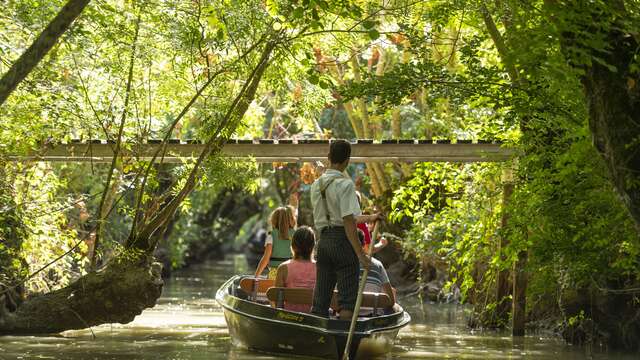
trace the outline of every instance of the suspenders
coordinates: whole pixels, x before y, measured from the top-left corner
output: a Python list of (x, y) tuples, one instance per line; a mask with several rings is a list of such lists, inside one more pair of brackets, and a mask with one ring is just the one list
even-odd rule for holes
[(323, 202), (323, 204), (326, 213), (327, 227), (331, 227), (329, 208), (327, 202), (326, 196), (326, 192), (327, 188), (331, 185), (333, 181), (337, 179), (337, 177), (332, 177), (324, 184), (325, 185), (320, 187), (320, 191)]

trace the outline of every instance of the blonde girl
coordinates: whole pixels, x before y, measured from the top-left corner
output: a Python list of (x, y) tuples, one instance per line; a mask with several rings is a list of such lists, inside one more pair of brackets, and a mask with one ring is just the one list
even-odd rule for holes
[(269, 267), (269, 279), (275, 279), (278, 266), (292, 257), (291, 248), (291, 241), (296, 224), (295, 207), (289, 206), (279, 207), (273, 211), (270, 217), (270, 221), (272, 226), (272, 230), (265, 242), (265, 246), (263, 255), (259, 263), (255, 273), (256, 277), (260, 275), (267, 266)]

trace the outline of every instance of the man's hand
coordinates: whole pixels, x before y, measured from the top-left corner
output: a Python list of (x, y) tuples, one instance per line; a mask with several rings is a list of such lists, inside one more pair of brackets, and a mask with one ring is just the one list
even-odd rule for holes
[(383, 221), (385, 220), (385, 216), (381, 213), (374, 213), (376, 214), (364, 215), (357, 216), (359, 224), (360, 223), (364, 222), (369, 223), (374, 223), (377, 221)]
[(383, 248), (387, 246), (388, 244), (388, 240), (380, 235), (378, 244), (380, 244), (380, 248)]
[(388, 240), (380, 235), (378, 235), (378, 242), (374, 245), (373, 252), (374, 253), (376, 253), (380, 251), (385, 247), (388, 245)]
[(358, 259), (361, 265), (364, 269), (368, 269), (371, 263), (371, 260), (369, 256), (362, 251), (358, 253)]

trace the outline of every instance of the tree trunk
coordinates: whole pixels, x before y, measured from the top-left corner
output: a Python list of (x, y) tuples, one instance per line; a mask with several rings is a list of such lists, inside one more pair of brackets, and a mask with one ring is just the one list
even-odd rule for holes
[(56, 43), (63, 33), (68, 29), (71, 24), (82, 12), (90, 0), (70, 0), (61, 9), (56, 16), (40, 34), (36, 40), (31, 45), (18, 59), (4, 75), (0, 81), (0, 107), (16, 87), (32, 70), (42, 59)]
[(401, 130), (401, 114), (400, 109), (401, 108), (397, 107), (392, 111), (392, 135), (394, 139), (399, 139), (402, 137)]
[[(518, 252), (516, 261), (513, 265), (513, 282), (511, 291), (512, 299), (511, 304), (512, 336), (524, 336), (526, 320), (526, 304), (527, 276), (525, 269), (528, 253), (526, 249)], [(520, 77), (518, 70), (513, 60), (511, 51), (507, 47), (503, 36), (499, 31), (485, 3), (481, 3), (480, 10), (483, 21), (513, 85), (525, 86), (527, 81)], [(497, 326), (504, 326), (509, 304), (508, 299), (508, 271), (503, 270), (498, 273), (496, 299), (497, 304), (495, 317)], [(504, 188), (503, 206), (507, 204), (515, 186), (511, 184)], [(523, 134), (532, 131), (527, 127), (528, 115), (520, 116), (520, 128)], [(503, 208), (502, 227), (507, 228), (509, 214)], [(500, 242), (501, 251), (508, 246), (508, 239), (501, 237)]]
[(602, 64), (595, 63), (589, 68), (581, 79), (585, 90), (589, 108), (589, 125), (592, 135), (594, 145), (605, 161), (614, 185), (634, 220), (637, 228), (640, 233), (640, 153), (640, 75), (629, 73), (629, 65), (634, 62), (633, 57), (638, 48), (638, 44), (632, 36), (626, 37), (621, 33), (609, 35), (609, 43), (612, 48), (608, 54), (606, 62), (616, 67), (617, 71), (613, 72)]
[[(635, 222), (636, 228), (640, 232), (640, 75), (632, 68), (639, 65), (635, 58), (640, 44), (637, 37), (623, 19), (633, 16), (626, 11), (623, 1), (613, 1), (601, 9), (594, 9), (576, 4), (562, 6), (552, 1), (545, 2), (560, 17), (564, 16), (564, 22), (557, 22), (567, 27), (560, 28), (562, 47), (570, 63), (575, 67), (584, 71), (581, 80), (585, 92), (589, 113), (589, 125), (594, 145), (604, 160), (614, 185)], [(582, 39), (585, 33), (592, 33), (605, 39), (607, 46), (606, 50), (590, 48), (588, 42)], [(592, 61), (588, 64), (574, 62), (571, 54), (579, 50), (591, 56)], [(609, 18), (614, 19), (609, 23), (604, 22)], [(605, 9), (608, 13), (597, 11)]]
[[(512, 286), (509, 281), (510, 273), (508, 269), (504, 269), (499, 271), (497, 275), (496, 294), (496, 303), (497, 301), (495, 321), (497, 327), (502, 327), (507, 323), (511, 304)], [(503, 197), (502, 204), (501, 227), (504, 231), (508, 228), (509, 216), (507, 209), (512, 194), (514, 190), (514, 185), (512, 181), (512, 170), (503, 170)], [(510, 242), (504, 233), (499, 239), (499, 251), (503, 252), (507, 249)], [(501, 260), (505, 260), (505, 256), (501, 256)]]
[[(388, 188), (382, 167), (376, 162), (367, 163), (367, 169), (372, 181), (373, 189), (378, 188), (378, 194), (373, 193), (378, 197), (388, 190)], [(371, 127), (367, 105), (365, 99), (361, 98), (354, 100), (360, 111), (360, 115), (362, 122), (363, 135), (365, 139), (373, 139), (373, 133)], [(351, 59), (352, 70), (354, 74), (354, 80), (361, 83), (362, 79), (357, 56), (353, 56)], [(380, 67), (377, 69), (383, 69), (383, 63), (379, 63)], [(380, 59), (382, 59), (383, 55), (380, 55)], [(382, 70), (380, 70), (379, 74), (382, 74)]]
[(149, 257), (144, 256), (136, 260), (132, 259), (130, 254), (115, 259), (101, 271), (89, 273), (67, 287), (40, 296), (36, 296), (24, 302), (16, 312), (4, 314), (0, 319), (0, 334), (21, 334), (54, 333), (74, 329), (81, 329), (106, 323), (127, 323), (131, 321), (145, 309), (154, 306), (161, 293), (163, 282), (161, 278), (161, 264), (151, 262)]
[[(362, 138), (363, 131), (360, 126), (360, 121), (357, 117), (353, 108), (353, 104), (350, 102), (344, 102), (343, 104), (344, 108), (353, 130), (356, 138)], [(328, 66), (328, 71), (341, 86), (345, 86), (344, 75), (342, 71), (341, 71), (338, 63), (334, 61), (333, 63)]]
[(513, 267), (513, 287), (512, 294), (513, 298), (512, 303), (512, 336), (525, 336), (526, 314), (526, 296), (528, 281), (526, 270), (526, 266), (528, 259), (528, 251), (522, 251), (518, 253), (518, 257)]
[[(361, 107), (364, 107), (364, 111), (360, 109), (364, 116), (362, 120), (356, 115), (356, 110), (351, 102), (346, 102), (343, 104), (356, 138), (362, 139), (363, 138), (369, 138), (366, 134), (370, 130), (367, 126), (367, 130), (363, 129), (365, 122), (368, 124), (368, 114), (366, 114), (366, 105), (363, 100), (362, 102), (357, 101), (356, 104), (360, 104)], [(366, 164), (367, 173), (371, 181), (371, 188), (375, 197), (380, 197), (383, 191), (377, 175), (375, 171), (375, 165), (371, 163)], [(329, 68), (334, 77), (335, 77), (340, 85), (344, 85), (345, 81), (337, 63)], [(357, 73), (358, 78), (360, 77), (358, 65), (356, 58), (354, 57), (351, 62), (354, 73)]]

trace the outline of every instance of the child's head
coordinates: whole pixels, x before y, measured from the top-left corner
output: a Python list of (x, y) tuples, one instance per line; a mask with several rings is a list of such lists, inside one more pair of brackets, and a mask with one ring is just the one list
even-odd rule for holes
[(295, 226), (295, 221), (290, 214), (290, 210), (287, 209), (287, 207), (279, 207), (273, 211), (270, 218), (271, 220), (271, 224), (274, 229), (277, 229), (282, 239), (289, 239), (289, 230)]
[(315, 233), (310, 227), (306, 226), (301, 226), (294, 232), (291, 247), (294, 258), (299, 259), (306, 260), (310, 260), (313, 250), (315, 243)]
[(362, 229), (357, 229), (358, 238), (360, 242), (361, 246), (363, 246), (364, 248), (365, 242), (365, 234)]

